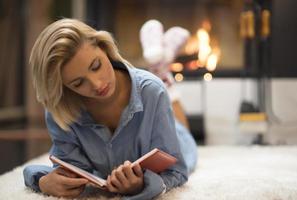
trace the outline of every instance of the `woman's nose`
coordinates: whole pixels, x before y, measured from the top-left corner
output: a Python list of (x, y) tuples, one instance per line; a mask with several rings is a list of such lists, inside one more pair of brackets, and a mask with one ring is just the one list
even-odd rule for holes
[(93, 89), (96, 89), (94, 90), (101, 88), (102, 84), (102, 82), (98, 77), (94, 76), (91, 76), (88, 78), (91, 85)]

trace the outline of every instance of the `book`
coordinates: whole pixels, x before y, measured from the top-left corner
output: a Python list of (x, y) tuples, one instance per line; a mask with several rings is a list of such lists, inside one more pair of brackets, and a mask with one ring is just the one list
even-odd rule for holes
[(156, 173), (159, 173), (165, 170), (177, 162), (177, 159), (169, 154), (156, 148), (155, 148), (138, 159), (132, 163), (132, 167), (139, 163), (142, 168), (144, 169), (148, 169)]
[[(142, 169), (148, 169), (156, 173), (159, 173), (165, 170), (176, 163), (177, 159), (169, 154), (163, 151), (156, 148), (155, 148), (132, 163), (132, 167), (133, 167), (138, 163), (139, 163)], [(86, 171), (66, 162), (61, 160), (53, 155), (50, 155), (49, 159), (54, 163), (60, 164), (60, 165), (76, 174), (80, 177), (87, 178), (90, 182), (94, 184), (100, 188), (105, 189), (106, 184), (106, 180), (96, 176)]]

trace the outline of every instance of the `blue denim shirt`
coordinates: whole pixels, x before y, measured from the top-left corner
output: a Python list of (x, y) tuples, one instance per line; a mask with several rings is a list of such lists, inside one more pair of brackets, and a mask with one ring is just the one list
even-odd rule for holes
[[(127, 67), (128, 72), (131, 78), (132, 84), (130, 99), (129, 103), (122, 113), (119, 124), (113, 135), (107, 127), (94, 121), (88, 112), (82, 110), (81, 115), (77, 121), (70, 125), (70, 131), (66, 132), (61, 129), (56, 123), (49, 112), (46, 112), (46, 122), (53, 144), (50, 153), (58, 157), (63, 160), (106, 179), (111, 173), (113, 169), (127, 160), (132, 162), (156, 147), (176, 157), (179, 161), (167, 170), (159, 174), (157, 174), (149, 170), (144, 171), (144, 181), (145, 185), (143, 191), (137, 195), (122, 197), (129, 199), (150, 199), (163, 192), (166, 187), (166, 192), (174, 187), (184, 184), (187, 180), (190, 166), (186, 164), (180, 148), (180, 142), (177, 135), (175, 123), (171, 106), (166, 90), (162, 82), (157, 77), (150, 73), (140, 69)], [(25, 184), (35, 190), (39, 191), (37, 180), (41, 176), (50, 172), (53, 169), (45, 166), (29, 166), (24, 169)], [(190, 151), (193, 156), (190, 156), (192, 168), (196, 163), (196, 146), (191, 137), (190, 139), (193, 145)]]

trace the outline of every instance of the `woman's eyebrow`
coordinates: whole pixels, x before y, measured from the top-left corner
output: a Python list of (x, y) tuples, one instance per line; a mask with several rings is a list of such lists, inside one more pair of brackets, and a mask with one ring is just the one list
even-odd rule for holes
[[(92, 61), (88, 68), (89, 69), (91, 69), (94, 63), (97, 58), (96, 56)], [(74, 79), (67, 84), (70, 84), (76, 81), (82, 77), (78, 77)]]

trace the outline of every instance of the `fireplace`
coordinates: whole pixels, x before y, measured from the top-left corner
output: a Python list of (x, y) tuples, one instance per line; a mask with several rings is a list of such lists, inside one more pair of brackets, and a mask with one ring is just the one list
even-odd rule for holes
[[(102, 28), (113, 32), (115, 37), (118, 42), (120, 50), (124, 57), (136, 66), (143, 67), (148, 66), (142, 56), (142, 51), (139, 39), (139, 31), (142, 25), (149, 19), (158, 19), (164, 26), (165, 31), (172, 26), (180, 26), (186, 29), (190, 32), (191, 36), (187, 43), (181, 51), (176, 63), (172, 65), (173, 73), (182, 72), (176, 79), (181, 81), (181, 75), (185, 75), (187, 80), (189, 74), (199, 71), (205, 71), (203, 68), (207, 67), (207, 71), (222, 70), (239, 70), (243, 68), (244, 59), (243, 44), (244, 44), (239, 32), (240, 22), (239, 17), (244, 5), (244, 1), (232, 0), (162, 0), (158, 1), (142, 0), (129, 0), (125, 1), (106, 1), (101, 3), (90, 1), (88, 6), (92, 11), (94, 8), (102, 8), (99, 10), (111, 10), (107, 18), (104, 14), (94, 14), (99, 16), (87, 19), (95, 19), (97, 29)], [(102, 23), (98, 23), (99, 17)]]

